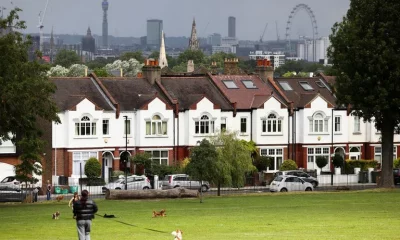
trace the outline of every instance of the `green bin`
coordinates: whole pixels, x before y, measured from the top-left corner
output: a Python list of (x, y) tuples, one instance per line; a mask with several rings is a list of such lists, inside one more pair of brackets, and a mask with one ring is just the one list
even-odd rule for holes
[(54, 188), (54, 190), (56, 194), (60, 194), (61, 192), (61, 188), (57, 186), (57, 187)]
[(78, 192), (78, 186), (70, 186), (70, 193), (73, 193)]

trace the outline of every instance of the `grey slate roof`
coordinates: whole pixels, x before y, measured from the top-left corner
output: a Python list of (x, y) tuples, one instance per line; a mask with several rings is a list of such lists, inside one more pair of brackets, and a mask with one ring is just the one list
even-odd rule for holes
[(98, 107), (104, 110), (109, 111), (114, 110), (111, 105), (107, 102), (105, 98), (95, 85), (92, 80), (88, 77), (82, 77), (78, 78), (51, 78), (55, 85), (56, 85), (57, 89), (53, 97), (59, 109), (62, 111), (68, 110), (74, 107), (85, 98), (89, 100)]

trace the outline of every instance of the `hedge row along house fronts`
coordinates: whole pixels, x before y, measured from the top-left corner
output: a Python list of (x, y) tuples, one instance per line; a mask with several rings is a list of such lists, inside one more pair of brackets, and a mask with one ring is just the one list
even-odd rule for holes
[[(237, 65), (237, 59), (226, 59), (224, 73), (197, 72), (177, 74), (168, 73), (168, 68), (161, 69), (156, 61), (147, 60), (140, 76), (131, 78), (119, 77), (100, 78), (91, 73), (88, 77), (68, 78), (51, 78), (57, 87), (54, 99), (58, 106), (61, 124), (43, 123), (44, 137), (49, 143), (43, 155), (44, 180), (58, 176), (66, 176), (72, 181), (80, 178), (80, 169), (90, 157), (96, 157), (102, 165), (102, 175), (107, 183), (112, 171), (125, 169), (126, 164), (124, 160), (127, 155), (132, 156), (139, 152), (150, 152), (153, 162), (166, 165), (175, 165), (189, 155), (190, 148), (197, 145), (199, 141), (220, 131), (225, 130), (238, 133), (238, 138), (255, 142), (260, 154), (272, 157), (274, 161), (269, 171), (274, 173), (286, 159), (294, 159), (299, 167), (310, 169), (317, 169), (315, 161), (317, 156), (325, 156), (329, 158), (335, 152), (347, 159), (374, 159), (379, 161), (381, 157), (380, 133), (375, 129), (373, 122), (366, 122), (351, 115), (351, 109), (336, 105), (332, 88), (333, 78), (321, 74), (317, 77), (303, 78), (274, 78), (273, 69), (267, 60), (257, 60), (256, 73), (248, 75), (241, 72)], [(1, 147), (0, 161), (4, 164), (16, 165), (18, 156), (17, 148), (5, 142)], [(396, 158), (400, 140), (400, 136), (396, 134), (393, 149)], [(325, 169), (329, 171), (332, 167), (329, 162)]]

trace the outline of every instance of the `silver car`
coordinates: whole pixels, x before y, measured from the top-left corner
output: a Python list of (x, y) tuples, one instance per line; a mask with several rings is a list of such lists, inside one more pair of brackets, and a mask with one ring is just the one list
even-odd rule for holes
[(271, 182), (270, 187), (270, 191), (273, 192), (279, 192), (298, 191), (313, 191), (313, 187), (311, 183), (305, 181), (298, 177), (289, 175), (285, 175), (283, 176), (279, 176), (277, 177)]
[(210, 186), (209, 182), (205, 181), (204, 180), (201, 184), (200, 181), (191, 179), (189, 175), (183, 174), (174, 174), (170, 175), (166, 175), (165, 178), (162, 183), (162, 189), (169, 189), (174, 188), (181, 187), (189, 189), (196, 189), (200, 191), (205, 192), (210, 188)]
[(0, 183), (0, 190), (5, 191), (21, 191), (21, 185), (20, 181), (19, 181), (14, 177), (16, 176), (7, 176), (9, 177), (5, 177)]
[(307, 182), (311, 183), (313, 186), (313, 188), (316, 188), (319, 184), (319, 183), (318, 179), (312, 176), (301, 170), (289, 170), (285, 171), (279, 171), (275, 173), (275, 176), (290, 175), (296, 176)]
[[(145, 176), (143, 175), (139, 176), (137, 175), (127, 176), (127, 189), (130, 190), (146, 190), (151, 188), (150, 180)], [(113, 182), (109, 183), (102, 187), (102, 191), (104, 192), (108, 189), (123, 190), (125, 189), (125, 178), (121, 178)]]

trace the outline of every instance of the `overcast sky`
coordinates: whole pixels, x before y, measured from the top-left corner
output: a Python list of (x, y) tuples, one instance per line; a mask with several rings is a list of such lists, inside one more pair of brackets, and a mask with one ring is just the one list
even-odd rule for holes
[[(350, 0), (222, 0), (108, 0), (109, 4), (108, 16), (109, 34), (116, 36), (129, 36), (138, 37), (146, 35), (146, 19), (163, 19), (164, 29), (167, 36), (190, 36), (192, 20), (196, 19), (198, 36), (204, 37), (215, 32), (228, 36), (228, 16), (236, 16), (236, 36), (241, 40), (258, 40), (266, 24), (269, 23), (264, 39), (277, 39), (276, 23), (277, 21), (280, 38), (284, 40), (289, 16), (294, 7), (301, 3), (306, 4), (313, 10), (317, 23), (319, 36), (328, 36), (331, 32), (331, 28), (334, 23), (341, 20), (349, 8)], [(55, 34), (85, 34), (89, 25), (93, 34), (101, 35), (102, 29), (102, 13), (101, 0), (50, 0), (48, 6), (44, 21), (44, 32), (49, 34), (53, 26)], [(37, 33), (38, 13), (44, 9), (47, 0), (1, 0), (0, 5), (7, 8), (4, 12), (5, 16), (11, 8), (17, 6), (23, 10), (19, 17), (27, 22), (27, 33)], [(290, 33), (291, 38), (295, 40), (299, 35), (312, 36), (312, 30), (310, 17), (305, 10), (301, 10), (294, 16)]]

